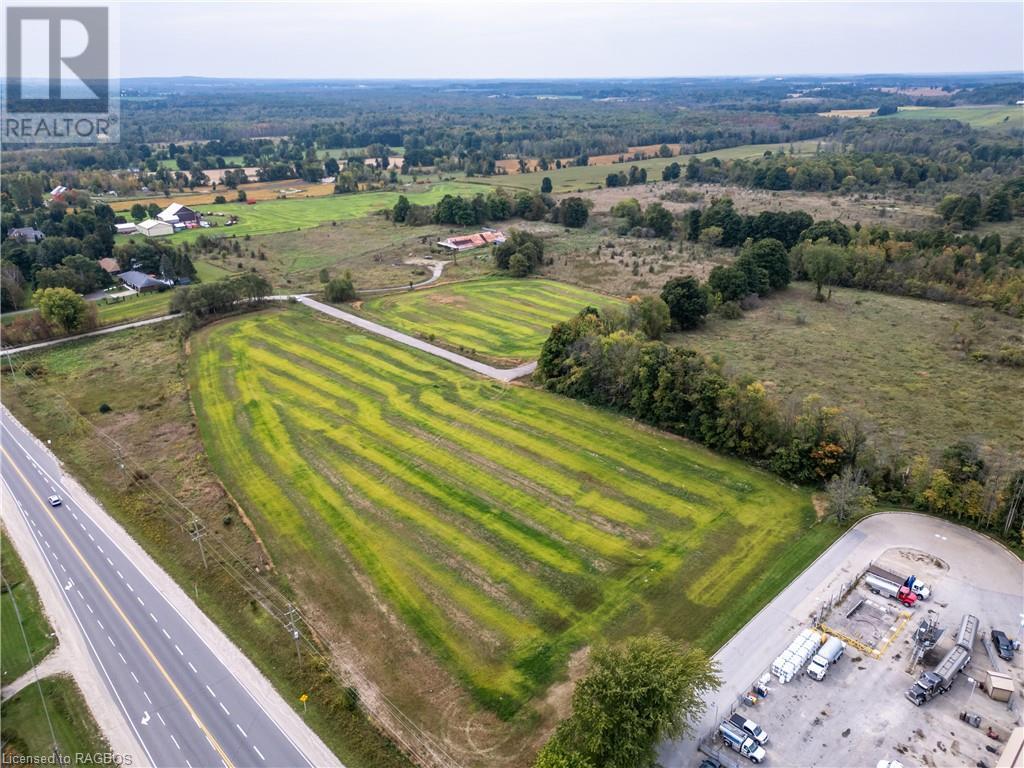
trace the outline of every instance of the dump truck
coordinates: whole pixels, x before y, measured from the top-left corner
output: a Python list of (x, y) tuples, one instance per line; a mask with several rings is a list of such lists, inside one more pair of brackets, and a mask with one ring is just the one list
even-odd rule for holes
[(829, 667), (841, 658), (845, 650), (845, 644), (836, 637), (831, 636), (812, 659), (807, 668), (807, 674), (814, 679), (819, 681), (823, 680)]
[(728, 721), (723, 721), (719, 727), (719, 732), (725, 744), (754, 763), (761, 763), (766, 757), (766, 751), (751, 737), (742, 729)]
[(921, 600), (928, 600), (931, 595), (931, 590), (927, 585), (920, 581), (913, 575), (905, 577), (888, 570), (875, 565), (870, 565), (866, 573), (873, 575), (878, 579), (891, 582), (896, 589), (902, 586), (908, 586), (914, 594)]
[(897, 600), (904, 605), (910, 607), (914, 606), (917, 600), (917, 597), (910, 588), (904, 585), (900, 586), (886, 579), (880, 579), (872, 574), (867, 572), (864, 581), (865, 585), (869, 588), (872, 593), (883, 595), (891, 599)]
[(954, 645), (933, 670), (926, 671), (904, 695), (916, 705), (920, 706), (932, 698), (949, 690), (958, 674), (964, 670), (970, 662), (973, 644), (977, 634), (979, 623), (977, 617), (965, 613), (956, 636)]

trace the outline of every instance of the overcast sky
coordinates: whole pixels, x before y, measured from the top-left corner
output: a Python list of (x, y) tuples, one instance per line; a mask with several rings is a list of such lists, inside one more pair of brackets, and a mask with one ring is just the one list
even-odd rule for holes
[(777, 74), (1020, 71), (1024, 65), (1024, 4), (1018, 0), (990, 3), (859, 3), (521, 2), (487, 0), (441, 3), (252, 2), (120, 3), (121, 77), (191, 75), (221, 77), (337, 78), (499, 78), (695, 76)]

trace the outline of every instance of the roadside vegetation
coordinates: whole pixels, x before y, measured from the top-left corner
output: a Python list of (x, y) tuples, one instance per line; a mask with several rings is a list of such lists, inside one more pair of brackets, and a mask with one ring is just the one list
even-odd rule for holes
[[(74, 764), (76, 755), (89, 756), (99, 765), (110, 755), (110, 747), (91, 714), (82, 692), (70, 676), (54, 674), (28, 686), (3, 703), (0, 729), (4, 758), (10, 764), (16, 764), (24, 759), (29, 765), (34, 760), (52, 760), (56, 752), (70, 760), (69, 764)], [(83, 764), (89, 758), (83, 757), (78, 764)]]
[(0, 646), (3, 650), (2, 670), (0, 670), (0, 684), (7, 685), (27, 672), (56, 646), (56, 639), (43, 612), (39, 598), (21, 560), (4, 532), (0, 534), (0, 624)]

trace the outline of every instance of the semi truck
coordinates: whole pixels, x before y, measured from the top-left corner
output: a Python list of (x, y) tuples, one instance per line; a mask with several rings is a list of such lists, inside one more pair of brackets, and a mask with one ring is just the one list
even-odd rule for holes
[(719, 727), (719, 731), (725, 744), (755, 764), (764, 761), (767, 752), (759, 744), (742, 729), (728, 721), (723, 721)]
[(932, 670), (924, 672), (921, 676), (907, 692), (905, 697), (919, 707), (935, 696), (942, 694), (949, 690), (956, 678), (970, 663), (973, 644), (977, 633), (979, 623), (977, 618), (970, 614), (965, 614), (962, 620), (952, 648)]
[(871, 565), (866, 572), (883, 581), (888, 581), (897, 589), (902, 586), (907, 586), (921, 600), (928, 600), (931, 595), (931, 590), (927, 585), (920, 581), (913, 575), (907, 577), (901, 576), (893, 572), (875, 565)]
[(866, 575), (864, 581), (866, 586), (875, 594), (880, 594), (892, 599), (897, 600), (904, 605), (910, 607), (914, 606), (917, 600), (917, 597), (910, 588), (905, 585), (897, 585), (886, 579), (881, 579), (869, 572)]
[(830, 636), (829, 638), (812, 659), (807, 668), (807, 674), (814, 679), (819, 681), (823, 680), (830, 666), (838, 662), (845, 650), (845, 644), (837, 637)]

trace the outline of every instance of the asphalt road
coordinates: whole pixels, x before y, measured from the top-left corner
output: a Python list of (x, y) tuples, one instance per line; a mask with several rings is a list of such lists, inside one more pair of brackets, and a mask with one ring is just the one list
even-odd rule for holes
[[(705, 717), (696, 729), (700, 735), (715, 727), (718, 713), (726, 713), (791, 642), (799, 628), (807, 627), (821, 600), (838, 591), (872, 561), (893, 548), (921, 550), (945, 561), (963, 582), (967, 605), (976, 605), (979, 612), (992, 611), (996, 605), (1016, 605), (1024, 611), (1024, 564), (1011, 552), (996, 541), (964, 527), (931, 516), (913, 513), (893, 512), (874, 515), (861, 521), (839, 539), (723, 646), (713, 657), (719, 664), (723, 685), (709, 702)], [(682, 739), (664, 743), (659, 751), (659, 761), (666, 768), (683, 768), (700, 764), (695, 739)], [(1012, 612), (991, 617), (999, 625), (1014, 629), (1020, 617)], [(1008, 603), (1003, 597), (1014, 596)]]
[[(54, 458), (4, 409), (0, 409), (0, 446), (3, 482), (13, 497), (15, 509), (5, 508), (2, 515), (22, 515), (85, 639), (101, 676), (151, 764), (158, 766), (224, 766), (297, 767), (314, 765), (277, 717), (269, 715), (265, 695), (256, 698), (223, 661), (223, 648), (216, 651), (166, 596), (166, 586), (154, 584), (147, 569), (136, 567), (136, 556), (128, 554), (87, 511), (91, 505), (67, 488)], [(53, 508), (45, 499), (54, 493), (62, 497), (62, 505)], [(85, 691), (87, 698), (103, 694)]]

